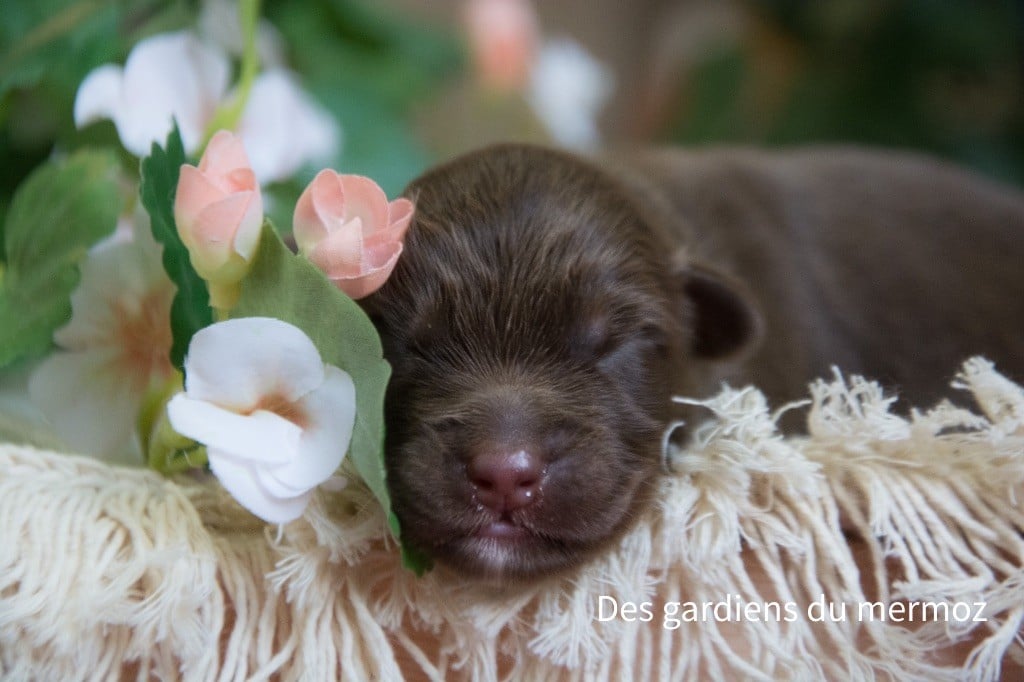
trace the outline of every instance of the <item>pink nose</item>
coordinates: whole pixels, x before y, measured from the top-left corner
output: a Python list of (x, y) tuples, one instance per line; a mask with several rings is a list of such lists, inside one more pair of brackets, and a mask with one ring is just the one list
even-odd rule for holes
[(522, 508), (534, 502), (537, 497), (544, 474), (543, 463), (536, 457), (525, 450), (521, 450), (514, 452), (488, 452), (476, 455), (470, 462), (467, 469), (469, 479), (476, 489), (476, 498), (478, 502), (497, 512), (506, 512)]

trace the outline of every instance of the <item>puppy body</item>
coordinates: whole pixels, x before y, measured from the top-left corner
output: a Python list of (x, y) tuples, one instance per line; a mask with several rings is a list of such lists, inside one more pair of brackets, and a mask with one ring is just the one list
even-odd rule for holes
[(931, 160), (837, 149), (775, 154), (746, 151), (665, 152), (596, 164), (564, 153), (524, 146), (499, 146), (461, 157), (422, 176), (406, 192), (418, 205), (402, 257), (390, 281), (364, 303), (377, 322), (394, 375), (387, 396), (389, 484), (406, 541), (465, 574), (502, 582), (542, 577), (570, 568), (619, 538), (646, 504), (659, 469), (662, 432), (673, 418), (670, 396), (710, 393), (720, 379), (756, 383), (776, 402), (804, 396), (807, 383), (833, 366), (879, 378), (918, 404), (942, 393), (949, 369), (971, 354), (984, 353), (1012, 375), (1024, 372), (1024, 269), (1024, 199), (1006, 189)]
[(658, 220), (672, 230), (690, 260), (705, 263), (740, 280), (763, 323), (762, 337), (746, 356), (717, 367), (733, 383), (756, 383), (776, 404), (805, 396), (808, 381), (828, 374), (832, 365), (877, 379), (909, 405), (926, 405), (948, 394), (950, 372), (968, 356), (983, 354), (1016, 379), (1024, 376), (1024, 199), (1020, 194), (951, 165), (918, 156), (838, 148), (773, 153), (748, 150), (664, 151), (628, 160), (631, 185), (661, 211)]

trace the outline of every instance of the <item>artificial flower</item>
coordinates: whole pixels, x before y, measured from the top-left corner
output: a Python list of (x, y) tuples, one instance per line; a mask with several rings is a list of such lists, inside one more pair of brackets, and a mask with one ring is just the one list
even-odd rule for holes
[(163, 143), (176, 120), (184, 147), (190, 153), (198, 149), (213, 114), (226, 94), (229, 86), (230, 65), (224, 52), (201, 41), (192, 32), (180, 31), (155, 35), (139, 42), (131, 51), (123, 68), (109, 63), (93, 70), (80, 85), (74, 105), (74, 121), (79, 128), (98, 119), (112, 118), (122, 143), (128, 151), (140, 157), (148, 155), (153, 142)]
[(363, 298), (381, 287), (394, 268), (403, 248), (403, 239), (412, 217), (415, 206), (408, 199), (400, 198), (389, 203), (383, 190), (371, 179), (356, 175), (341, 175), (330, 169), (320, 172), (300, 196), (294, 212), (293, 231), (300, 251), (322, 270), (335, 285), (353, 299)]
[(469, 46), (469, 52), (478, 81), (487, 89), (499, 92), (512, 92), (525, 88), (536, 52), (538, 39), (538, 23), (534, 7), (530, 0), (469, 0), (465, 6), (464, 19)]
[(53, 335), (58, 349), (45, 359), (33, 373), (29, 382), (29, 394), (69, 448), (125, 463), (143, 464), (137, 445), (133, 441), (135, 421), (145, 394), (172, 379), (174, 371), (168, 359), (172, 338), (168, 315), (175, 290), (160, 264), (160, 247), (153, 239), (143, 218), (139, 217), (131, 240), (119, 236), (93, 248), (80, 264), (81, 280), (71, 297), (72, 315), (70, 322)]
[[(220, 47), (204, 42), (192, 32), (182, 31), (155, 35), (139, 42), (131, 51), (124, 67), (108, 64), (98, 67), (89, 74), (78, 89), (74, 107), (75, 123), (80, 127), (104, 118), (113, 119), (124, 148), (141, 157), (148, 155), (153, 143), (163, 144), (176, 120), (185, 150), (189, 155), (198, 151), (217, 110), (228, 97), (230, 63), (227, 55)], [(238, 127), (252, 158), (257, 179), (263, 184), (287, 178), (304, 165), (330, 158), (336, 154), (340, 137), (336, 121), (297, 85), (295, 78), (279, 67), (256, 76)]]
[(206, 445), (210, 469), (229, 493), (254, 514), (271, 523), (285, 523), (301, 516), (315, 487), (330, 479), (348, 451), (355, 417), (355, 387), (349, 375), (335, 366), (325, 364), (310, 338), (297, 327), (275, 318), (252, 317), (227, 320), (202, 329), (192, 337), (185, 363), (185, 391), (174, 396), (167, 405), (167, 417), (175, 430)]
[(241, 140), (230, 132), (220, 130), (211, 140), (197, 168), (187, 164), (182, 166), (175, 196), (174, 213), (177, 230), (189, 253), (193, 267), (209, 284), (211, 306), (223, 310), (230, 308), (237, 301), (239, 281), (245, 276), (257, 247), (263, 220), (263, 209), (260, 189)]
[(539, 118), (557, 142), (569, 148), (588, 149), (598, 146), (599, 136), (596, 118), (611, 93), (612, 81), (608, 71), (576, 42), (563, 39), (550, 42), (542, 48), (532, 72), (528, 100)]
[(273, 69), (260, 74), (254, 82), (247, 105), (238, 128), (239, 134), (244, 142), (256, 176), (262, 184), (287, 179), (306, 164), (328, 162), (336, 156), (340, 143), (340, 133), (333, 117), (301, 89), (293, 75), (282, 69)]

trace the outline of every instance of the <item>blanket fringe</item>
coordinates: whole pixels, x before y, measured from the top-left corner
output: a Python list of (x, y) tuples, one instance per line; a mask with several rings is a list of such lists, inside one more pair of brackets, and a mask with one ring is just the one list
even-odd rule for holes
[[(405, 675), (437, 680), (793, 679), (995, 680), (1007, 662), (1024, 666), (1024, 389), (1002, 376), (983, 358), (967, 361), (953, 386), (974, 396), (977, 413), (945, 404), (905, 417), (891, 413), (891, 401), (875, 383), (838, 373), (812, 385), (807, 437), (783, 437), (763, 396), (755, 388), (730, 389), (699, 403), (713, 414), (684, 451), (668, 446), (659, 505), (614, 550), (575, 575), (508, 594), (458, 580), (440, 569), (419, 579), (404, 569), (373, 496), (359, 484), (316, 495), (304, 518), (280, 528), (264, 526), (236, 505), (214, 481), (199, 476), (165, 480), (153, 472), (108, 466), (96, 460), (19, 446), (0, 444), (0, 672), (5, 679), (397, 679)], [(929, 654), (956, 641), (968, 647), (961, 666), (949, 665)], [(606, 613), (629, 602), (646, 606), (649, 620)]]

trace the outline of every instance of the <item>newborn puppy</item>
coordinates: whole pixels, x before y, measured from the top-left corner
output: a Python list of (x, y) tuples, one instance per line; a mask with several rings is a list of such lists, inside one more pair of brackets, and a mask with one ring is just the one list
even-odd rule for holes
[[(405, 541), (467, 574), (510, 581), (545, 575), (573, 566), (619, 537), (643, 509), (660, 466), (662, 433), (670, 420), (671, 394), (692, 356), (713, 356), (732, 339), (695, 336), (694, 311), (686, 304), (685, 281), (674, 268), (669, 234), (643, 219), (642, 208), (621, 182), (576, 157), (536, 147), (497, 147), (456, 160), (420, 178), (407, 190), (418, 206), (398, 266), (385, 287), (364, 302), (379, 327), (393, 374), (386, 401), (388, 480)], [(742, 331), (746, 320), (722, 320)]]
[[(835, 151), (776, 157), (744, 152), (653, 155), (599, 165), (566, 153), (525, 146), (499, 146), (465, 156), (425, 174), (406, 191), (417, 207), (398, 266), (386, 285), (363, 303), (377, 324), (394, 371), (386, 400), (388, 482), (405, 541), (465, 575), (504, 582), (539, 578), (571, 568), (617, 540), (646, 507), (661, 465), (662, 434), (675, 417), (670, 396), (707, 394), (721, 378), (759, 382), (775, 400), (803, 396), (808, 382), (831, 364), (910, 383), (915, 391), (975, 351), (1021, 364), (1024, 205), (1018, 197), (965, 174), (927, 162)], [(968, 321), (967, 300), (987, 322)], [(966, 236), (972, 226), (990, 235), (982, 239)], [(980, 247), (976, 263), (965, 247)], [(969, 288), (986, 277), (990, 286)], [(947, 343), (945, 332), (964, 342)]]

